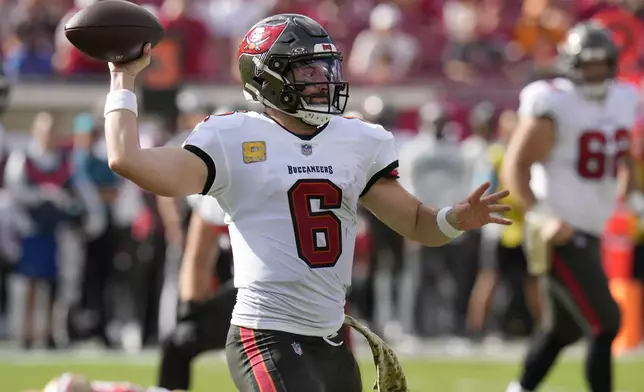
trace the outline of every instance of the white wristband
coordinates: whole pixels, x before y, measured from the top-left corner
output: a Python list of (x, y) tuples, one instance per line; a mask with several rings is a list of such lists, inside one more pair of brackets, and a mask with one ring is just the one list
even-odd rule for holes
[(138, 111), (137, 98), (135, 93), (129, 90), (124, 89), (112, 91), (107, 94), (104, 111), (104, 116), (113, 111), (120, 110), (128, 110), (135, 114), (138, 118)]
[(453, 239), (459, 237), (463, 232), (455, 228), (447, 221), (446, 216), (448, 212), (453, 208), (451, 207), (445, 207), (438, 211), (437, 218), (437, 224), (442, 233), (446, 236)]

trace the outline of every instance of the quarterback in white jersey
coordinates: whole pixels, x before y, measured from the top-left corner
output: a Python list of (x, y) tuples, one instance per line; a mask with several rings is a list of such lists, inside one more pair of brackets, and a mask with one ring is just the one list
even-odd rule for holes
[(396, 178), (397, 156), (393, 136), (378, 125), (341, 117), (348, 99), (348, 83), (341, 78), (341, 56), (325, 29), (312, 19), (296, 14), (281, 14), (264, 19), (251, 28), (239, 45), (238, 60), (244, 96), (265, 105), (264, 114), (242, 112), (223, 116), (213, 116), (200, 123), (181, 148), (169, 147), (142, 149), (138, 143), (134, 76), (149, 64), (149, 46), (145, 47), (143, 57), (128, 64), (110, 64), (112, 84), (105, 107), (106, 135), (111, 169), (151, 192), (171, 197), (200, 193), (216, 197), (228, 218), (234, 258), (234, 279), (239, 291), (226, 346), (228, 367), (237, 388), (242, 391), (362, 391), (359, 369), (353, 355), (342, 341), (345, 295), (349, 286), (356, 232), (358, 203), (362, 203), (382, 221), (401, 234), (428, 246), (441, 246), (466, 231), (489, 223), (512, 224), (493, 214), (510, 208), (498, 203), (509, 193), (505, 191), (483, 196), (490, 184), (483, 184), (462, 203), (438, 210), (425, 206), (402, 188)]
[(319, 128), (316, 134), (303, 137), (286, 131), (268, 115), (250, 112), (211, 117), (199, 125), (185, 143), (184, 148), (205, 152), (212, 160), (217, 172), (213, 182), (205, 192), (215, 196), (229, 217), (229, 229), (235, 264), (235, 286), (240, 288), (231, 324), (253, 329), (275, 330), (310, 336), (327, 336), (337, 332), (344, 320), (343, 312), (346, 289), (350, 286), (357, 217), (358, 199), (372, 187), (368, 182), (390, 174), (396, 169), (397, 159), (393, 136), (379, 126), (337, 116)]
[[(635, 123), (638, 100), (637, 91), (629, 85), (614, 80), (617, 64), (617, 49), (608, 31), (592, 23), (580, 23), (572, 28), (559, 50), (559, 58), (566, 74), (565, 78), (534, 82), (520, 93), (519, 124), (511, 140), (503, 163), (502, 174), (504, 181), (527, 210), (526, 225), (538, 225), (544, 249), (549, 249), (548, 261), (543, 261), (544, 250), (527, 255), (534, 271), (544, 271), (547, 277), (552, 317), (530, 349), (520, 380), (509, 386), (508, 392), (535, 391), (561, 350), (586, 334), (591, 341), (586, 360), (586, 376), (591, 391), (612, 391), (611, 344), (620, 327), (620, 312), (609, 290), (600, 255), (599, 236), (618, 199), (625, 197), (631, 182), (629, 147), (630, 132)], [(545, 188), (541, 200), (537, 200), (530, 187), (530, 171), (534, 164), (542, 164)], [(540, 248), (532, 245), (532, 251)]]

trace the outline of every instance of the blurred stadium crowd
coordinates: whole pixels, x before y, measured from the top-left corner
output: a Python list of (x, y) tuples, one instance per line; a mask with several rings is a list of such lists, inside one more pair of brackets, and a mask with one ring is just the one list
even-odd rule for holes
[[(425, 202), (435, 206), (451, 205), (469, 192), (473, 183), (494, 178), (495, 156), (515, 126), (518, 90), (529, 81), (554, 75), (555, 47), (571, 24), (605, 10), (619, 9), (638, 23), (644, 7), (641, 1), (551, 0), (138, 0), (158, 16), (166, 30), (166, 38), (155, 50), (153, 64), (143, 85), (147, 114), (162, 119), (141, 128), (141, 145), (162, 145), (179, 132), (188, 130), (210, 113), (246, 108), (235, 104), (223, 107), (180, 92), (187, 82), (215, 88), (238, 81), (235, 55), (238, 42), (252, 24), (270, 14), (288, 12), (310, 15), (327, 28), (345, 54), (344, 75), (354, 85), (372, 93), (351, 105), (354, 114), (382, 124), (396, 134), (401, 160), (401, 178), (406, 187)], [(190, 208), (184, 203), (164, 203), (108, 170), (100, 118), (95, 109), (103, 103), (89, 101), (66, 122), (53, 108), (41, 107), (28, 121), (31, 129), (7, 128), (0, 139), (0, 281), (0, 339), (12, 339), (25, 349), (40, 345), (53, 349), (94, 338), (106, 347), (133, 350), (156, 345), (175, 323), (177, 274)], [(450, 335), (465, 342), (489, 333), (511, 338), (529, 335), (541, 308), (520, 259), (521, 217), (517, 211), (514, 228), (470, 234), (441, 249), (423, 249), (402, 239), (366, 212), (361, 218), (349, 304), (351, 311), (389, 339), (413, 348), (417, 338)], [(107, 82), (106, 65), (82, 56), (64, 37), (63, 26), (71, 15), (94, 0), (0, 0), (0, 29), (6, 93), (24, 83), (64, 81), (72, 86)], [(381, 87), (427, 86), (433, 99), (402, 107), (388, 100)], [(230, 264), (220, 263), (213, 273), (213, 290), (230, 276)], [(626, 23), (632, 48), (639, 54), (640, 26)], [(229, 247), (224, 236), (221, 244), (225, 258)], [(500, 281), (500, 294), (489, 299)], [(10, 98), (2, 106), (11, 113)], [(495, 251), (501, 237), (503, 252)]]
[[(477, 85), (489, 76), (499, 77), (521, 83), (534, 74), (546, 73), (554, 54), (555, 46), (569, 26), (597, 5), (597, 0), (526, 1), (492, 0), (473, 1), (463, 0), (323, 0), (136, 0), (159, 17), (168, 35), (184, 41), (180, 53), (182, 73), (186, 78), (219, 81), (235, 80), (237, 72), (233, 54), (239, 41), (254, 22), (270, 14), (288, 12), (304, 14), (315, 19), (332, 32), (337, 45), (347, 57), (345, 72), (352, 82), (377, 84), (414, 81), (418, 78), (429, 80), (441, 74), (454, 81)], [(2, 51), (6, 73), (13, 79), (62, 77), (69, 78), (85, 78), (104, 74), (104, 64), (89, 60), (73, 49), (64, 36), (63, 26), (73, 13), (95, 0), (3, 0), (0, 4)]]

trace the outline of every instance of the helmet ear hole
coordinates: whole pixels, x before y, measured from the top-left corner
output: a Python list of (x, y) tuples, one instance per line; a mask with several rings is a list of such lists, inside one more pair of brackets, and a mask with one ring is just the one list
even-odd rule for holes
[(287, 87), (280, 93), (279, 97), (279, 101), (284, 110), (289, 111), (295, 111), (298, 106), (298, 101), (299, 95), (293, 88)]
[(288, 61), (284, 59), (273, 57), (271, 57), (268, 61), (268, 65), (269, 69), (281, 74), (285, 72), (288, 65)]

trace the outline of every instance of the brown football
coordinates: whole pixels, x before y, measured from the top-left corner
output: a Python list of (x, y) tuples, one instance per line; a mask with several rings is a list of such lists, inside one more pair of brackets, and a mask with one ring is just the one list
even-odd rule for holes
[(144, 8), (124, 0), (102, 0), (82, 9), (70, 18), (65, 27), (65, 34), (68, 40), (80, 51), (91, 57), (102, 61), (120, 63), (131, 61), (141, 56), (143, 47), (148, 42), (155, 46), (163, 37), (164, 31), (159, 21), (154, 15)]

